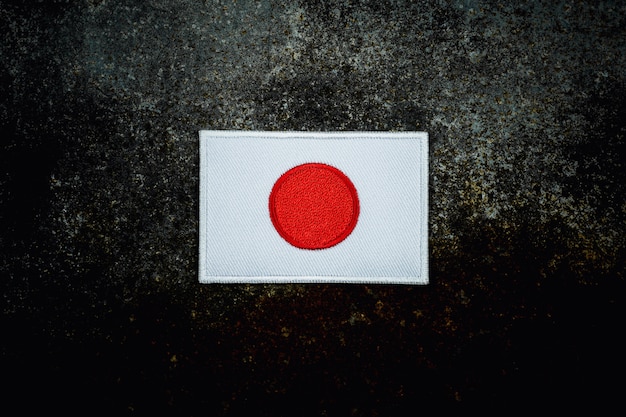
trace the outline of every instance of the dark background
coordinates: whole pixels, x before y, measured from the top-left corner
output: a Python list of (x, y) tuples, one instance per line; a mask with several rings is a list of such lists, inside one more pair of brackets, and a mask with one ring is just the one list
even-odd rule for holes
[[(625, 266), (626, 3), (622, 1), (300, 1), (13, 1), (0, 1), (0, 275), (2, 284), (0, 350), (3, 406), (25, 412), (79, 411), (87, 414), (317, 416), (412, 416), (424, 409), (536, 410), (615, 406), (623, 410)], [(426, 286), (341, 285), (200, 285), (197, 281), (198, 209), (198, 129), (277, 130), (418, 130), (430, 133), (430, 284)]]

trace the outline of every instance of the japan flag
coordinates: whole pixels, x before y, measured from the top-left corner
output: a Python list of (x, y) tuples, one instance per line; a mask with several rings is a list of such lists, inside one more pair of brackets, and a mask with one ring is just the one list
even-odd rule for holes
[(428, 135), (424, 132), (281, 132), (201, 130), (200, 138), (199, 282), (206, 283), (349, 283), (428, 284)]

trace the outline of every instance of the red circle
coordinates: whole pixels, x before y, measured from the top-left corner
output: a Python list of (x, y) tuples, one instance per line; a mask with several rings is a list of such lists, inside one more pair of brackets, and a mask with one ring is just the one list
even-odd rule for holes
[(320, 163), (306, 163), (290, 169), (277, 180), (272, 189), (269, 199), (270, 218), (277, 232), (290, 244), (301, 249), (323, 249), (331, 247), (341, 242), (350, 235), (356, 225), (359, 214), (359, 202), (356, 189), (348, 177), (335, 167)]

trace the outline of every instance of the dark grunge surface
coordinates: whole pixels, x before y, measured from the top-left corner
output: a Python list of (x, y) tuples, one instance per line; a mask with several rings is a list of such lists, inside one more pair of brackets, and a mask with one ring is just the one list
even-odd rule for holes
[[(529, 1), (509, 2), (462, 0), (386, 1), (129, 1), (125, 0), (0, 1), (0, 324), (1, 405), (22, 414), (36, 411), (147, 415), (370, 416), (416, 415), (423, 407), (492, 409), (500, 411), (622, 404), (624, 361), (625, 260), (626, 4), (622, 1)], [(280, 130), (422, 130), (430, 132), (430, 206), (431, 284), (424, 287), (341, 285), (201, 285), (197, 283), (198, 195), (198, 129)]]

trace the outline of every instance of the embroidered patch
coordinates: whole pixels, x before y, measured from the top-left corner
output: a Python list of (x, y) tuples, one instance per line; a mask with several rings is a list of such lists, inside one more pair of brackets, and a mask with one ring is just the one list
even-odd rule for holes
[(288, 132), (202, 130), (200, 134), (199, 225), (199, 281), (203, 283), (351, 283), (428, 284), (428, 135), (422, 132)]
[(336, 168), (323, 163), (308, 163), (294, 167), (282, 175), (275, 184), (269, 197), (269, 209), (272, 222), (278, 233), (293, 246), (303, 249), (325, 249), (340, 243), (350, 235), (357, 223), (359, 212), (358, 194), (353, 184), (345, 174)]

